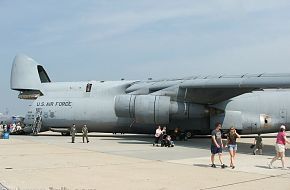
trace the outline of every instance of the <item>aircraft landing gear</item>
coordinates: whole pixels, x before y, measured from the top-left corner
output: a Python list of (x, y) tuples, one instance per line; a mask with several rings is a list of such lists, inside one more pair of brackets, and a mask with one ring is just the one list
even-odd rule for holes
[(186, 136), (188, 140), (189, 139), (193, 137), (193, 132), (191, 131), (186, 131), (185, 134), (185, 138)]
[[(185, 141), (189, 140), (188, 139), (187, 135), (191, 135), (189, 136), (191, 137), (193, 133), (189, 131), (185, 132), (181, 131), (175, 131), (171, 130), (173, 131), (169, 131), (170, 137), (171, 135), (172, 140)], [(186, 133), (190, 132), (189, 133), (189, 134)]]
[(70, 132), (61, 132), (61, 135), (64, 136), (70, 136)]

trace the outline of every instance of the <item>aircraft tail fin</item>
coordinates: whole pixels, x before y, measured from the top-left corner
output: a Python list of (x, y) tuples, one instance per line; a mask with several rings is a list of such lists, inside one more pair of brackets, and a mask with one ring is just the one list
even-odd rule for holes
[(44, 68), (31, 58), (23, 54), (18, 54), (14, 59), (12, 68), (11, 72), (10, 85), (10, 89), (20, 91), (19, 98), (24, 99), (35, 99), (42, 94), (40, 90), (41, 86), (41, 83), (46, 83), (51, 82)]

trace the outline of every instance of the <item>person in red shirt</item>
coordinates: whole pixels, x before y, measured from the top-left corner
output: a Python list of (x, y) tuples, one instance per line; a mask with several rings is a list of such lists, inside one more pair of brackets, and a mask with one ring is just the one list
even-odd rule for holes
[(271, 161), (269, 164), (269, 168), (271, 169), (273, 168), (273, 164), (277, 159), (281, 158), (282, 165), (282, 169), (288, 169), (285, 166), (285, 147), (286, 143), (290, 143), (287, 139), (286, 136), (286, 131), (285, 133), (286, 127), (283, 125), (281, 125), (280, 130), (277, 136), (276, 141), (275, 150), (276, 148), (276, 155)]

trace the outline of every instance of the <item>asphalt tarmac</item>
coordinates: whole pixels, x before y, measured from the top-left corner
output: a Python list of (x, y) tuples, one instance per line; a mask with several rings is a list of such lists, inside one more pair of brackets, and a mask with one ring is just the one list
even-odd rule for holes
[[(265, 190), (269, 189), (290, 190), (290, 162), (288, 149), (286, 153), (286, 159), (288, 170), (281, 170), (281, 161), (276, 161), (274, 169), (269, 169), (268, 164), (275, 153), (274, 145), (275, 141), (274, 135), (263, 139), (264, 145), (263, 155), (253, 155), (250, 146), (253, 141), (252, 137), (238, 139), (238, 151), (235, 169), (227, 168), (222, 170), (216, 157), (217, 168), (210, 168), (210, 138), (195, 138), (188, 141), (176, 141), (173, 148), (152, 146), (153, 137), (145, 135), (117, 135), (94, 133), (89, 135), (90, 143), (83, 143), (80, 136), (76, 137), (76, 143), (71, 143), (71, 136), (61, 136), (56, 133), (47, 132), (36, 136), (10, 136), (10, 139), (0, 139), (1, 160), (0, 165), (0, 189), (19, 190), (37, 189), (58, 190), (116, 189), (120, 190), (124, 189), (161, 190), (191, 189), (195, 190), (218, 189), (228, 190), (253, 189)], [(224, 162), (229, 166), (229, 155), (226, 148), (223, 155)]]

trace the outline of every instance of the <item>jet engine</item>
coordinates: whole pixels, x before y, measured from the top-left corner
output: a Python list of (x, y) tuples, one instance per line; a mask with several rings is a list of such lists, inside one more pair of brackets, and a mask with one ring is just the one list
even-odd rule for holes
[(208, 112), (206, 108), (202, 105), (171, 101), (170, 102), (170, 97), (166, 96), (142, 95), (120, 95), (115, 97), (115, 112), (116, 116), (121, 117), (134, 118), (136, 123), (149, 124), (168, 124), (170, 119), (181, 119), (200, 118), (205, 116)]
[(156, 124), (165, 124), (169, 123), (169, 115), (170, 97), (164, 96), (139, 95), (121, 95), (115, 97), (115, 112), (118, 117), (127, 117), (134, 118), (136, 123), (140, 123), (149, 124), (153, 123)]

